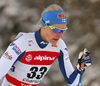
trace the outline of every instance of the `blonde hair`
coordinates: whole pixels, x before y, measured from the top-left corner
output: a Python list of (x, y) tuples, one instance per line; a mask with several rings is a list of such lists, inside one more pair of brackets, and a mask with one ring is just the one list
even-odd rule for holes
[[(42, 11), (41, 16), (46, 12), (50, 11), (59, 10), (63, 10), (60, 6), (56, 4), (53, 4), (49, 6)], [(41, 17), (37, 26), (39, 28), (41, 28), (42, 27), (41, 22)]]
[[(50, 11), (59, 10), (63, 10), (59, 5), (55, 4), (48, 6), (47, 8), (42, 11), (41, 16), (46, 12)], [(41, 17), (39, 22), (40, 24), (41, 26)]]
[(59, 5), (55, 4), (48, 6), (47, 8), (42, 11), (41, 16), (46, 12), (50, 11), (59, 10), (63, 10)]

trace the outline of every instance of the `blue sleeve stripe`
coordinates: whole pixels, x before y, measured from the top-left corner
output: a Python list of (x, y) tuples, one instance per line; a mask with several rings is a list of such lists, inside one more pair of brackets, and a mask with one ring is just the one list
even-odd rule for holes
[(77, 71), (75, 71), (70, 75), (69, 82), (70, 80), (70, 84), (72, 84), (76, 78), (78, 74)]
[(58, 58), (59, 63), (59, 67), (62, 73), (65, 80), (68, 84), (72, 84), (73, 83), (75, 79), (78, 74), (75, 70), (72, 74), (71, 74), (69, 78), (67, 77), (64, 66), (63, 56), (63, 52), (61, 51), (60, 50), (60, 54)]
[(21, 53), (14, 63), (13, 65), (19, 60), (23, 57), (26, 51), (22, 52), (24, 53)]

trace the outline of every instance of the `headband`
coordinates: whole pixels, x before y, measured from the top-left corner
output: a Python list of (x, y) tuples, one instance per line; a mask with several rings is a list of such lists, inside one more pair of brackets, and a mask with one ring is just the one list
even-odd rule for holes
[[(46, 26), (47, 23), (48, 25), (59, 24), (67, 24), (67, 21), (65, 13), (63, 10), (56, 10), (54, 11), (49, 11), (44, 13), (41, 18), (42, 18), (41, 24), (44, 26)], [(45, 23), (46, 23), (46, 24), (45, 24)]]

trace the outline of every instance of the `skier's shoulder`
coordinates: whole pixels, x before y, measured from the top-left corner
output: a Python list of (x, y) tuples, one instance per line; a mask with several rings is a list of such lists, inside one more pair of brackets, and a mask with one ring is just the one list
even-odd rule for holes
[(17, 35), (12, 43), (16, 43), (18, 45), (26, 46), (26, 43), (27, 39), (31, 38), (34, 34), (35, 33), (29, 33), (19, 32), (18, 35)]
[(66, 47), (66, 45), (64, 41), (62, 41), (64, 40), (60, 38), (58, 42), (58, 43), (61, 48)]
[(31, 32), (27, 33), (23, 32), (19, 32), (15, 39), (20, 39), (18, 38), (24, 39), (29, 38), (33, 36), (34, 36), (35, 32)]
[(67, 53), (68, 55), (68, 49), (65, 42), (64, 43), (63, 39), (59, 39), (58, 44), (59, 42), (60, 49), (65, 55)]

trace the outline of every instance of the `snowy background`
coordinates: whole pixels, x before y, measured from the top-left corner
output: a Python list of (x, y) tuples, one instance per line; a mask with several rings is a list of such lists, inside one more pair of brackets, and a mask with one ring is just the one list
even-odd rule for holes
[[(85, 48), (87, 48), (91, 53), (92, 62), (92, 66), (88, 67), (83, 76), (82, 85), (83, 86), (100, 86), (100, 66), (99, 68), (100, 62), (100, 19), (100, 0), (0, 0), (0, 57), (6, 49), (10, 42), (11, 43), (12, 42), (16, 35), (20, 32), (32, 32), (36, 30), (36, 28), (34, 28), (34, 25), (38, 23), (39, 19), (40, 19), (41, 13), (46, 7), (52, 4), (57, 4), (61, 6), (65, 11), (67, 16), (68, 24), (69, 29), (66, 32), (63, 37), (63, 39), (65, 42), (68, 48), (71, 61), (74, 67), (75, 68), (77, 60), (78, 54), (81, 51)], [(55, 61), (49, 72), (47, 74), (39, 86), (68, 86), (65, 81), (59, 69), (57, 61)]]

